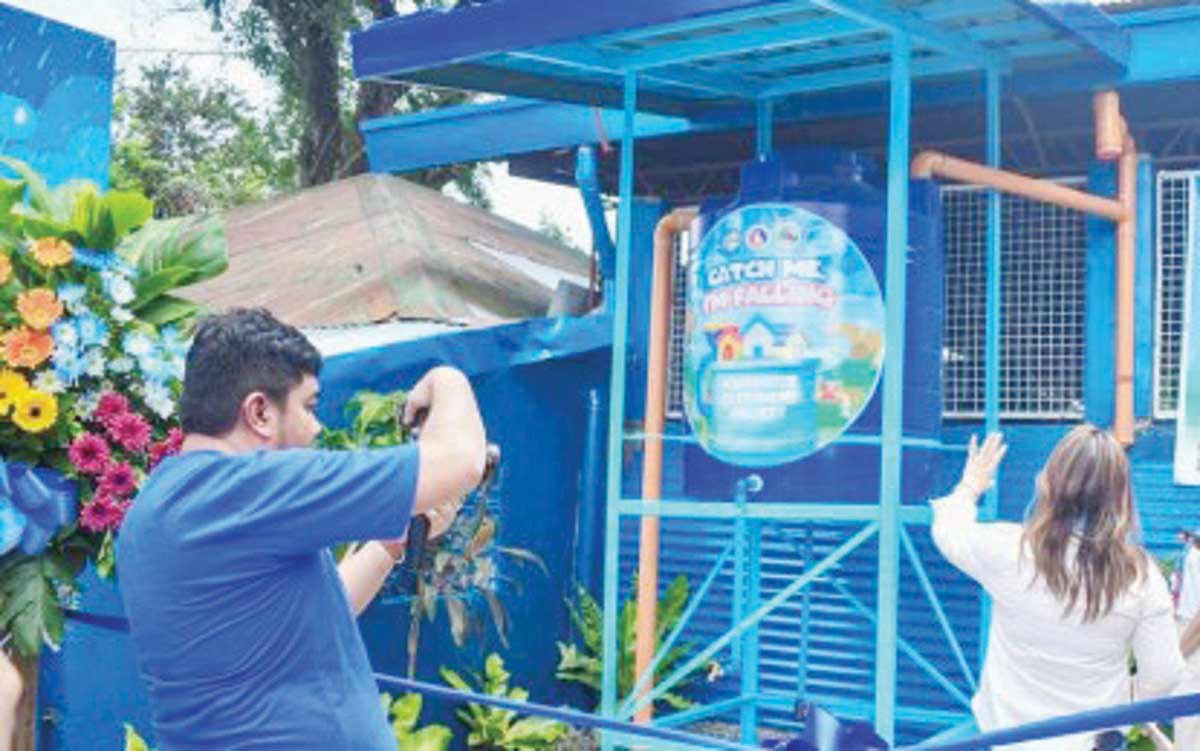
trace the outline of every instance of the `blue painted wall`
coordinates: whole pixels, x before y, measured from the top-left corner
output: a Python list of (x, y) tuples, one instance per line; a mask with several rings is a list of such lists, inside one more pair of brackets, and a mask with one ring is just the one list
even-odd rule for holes
[(110, 130), (115, 52), (113, 41), (4, 5), (0, 5), (0, 153), (28, 161), (54, 184), (81, 177), (106, 185), (110, 152)]

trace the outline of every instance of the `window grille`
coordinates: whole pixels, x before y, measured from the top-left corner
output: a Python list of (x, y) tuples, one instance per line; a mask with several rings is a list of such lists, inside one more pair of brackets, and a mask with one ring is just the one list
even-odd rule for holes
[(1200, 176), (1200, 171), (1160, 172), (1157, 177), (1155, 303), (1153, 384), (1154, 388), (1153, 402), (1154, 416), (1161, 419), (1175, 419), (1178, 404), (1180, 359), (1183, 328), (1185, 276), (1188, 250), (1195, 243), (1193, 213), (1195, 207), (1193, 185)]

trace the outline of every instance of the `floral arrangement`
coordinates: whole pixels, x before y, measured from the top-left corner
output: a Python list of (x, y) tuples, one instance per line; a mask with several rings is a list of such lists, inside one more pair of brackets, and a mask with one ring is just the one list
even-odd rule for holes
[(215, 220), (154, 221), (151, 201), (137, 194), (115, 191), (102, 194), (93, 184), (75, 182), (52, 190), (22, 162), (0, 158), (21, 179), (0, 181), (0, 625), (24, 655), (36, 654), (43, 643), (57, 644), (62, 632), (62, 602), (71, 595), (78, 572), (90, 561), (102, 577), (113, 574), (113, 539), (140, 484), (158, 462), (178, 450), (183, 439), (174, 415), (187, 348), (186, 327), (198, 309), (170, 293), (171, 289), (219, 274), (226, 266), (223, 230)]

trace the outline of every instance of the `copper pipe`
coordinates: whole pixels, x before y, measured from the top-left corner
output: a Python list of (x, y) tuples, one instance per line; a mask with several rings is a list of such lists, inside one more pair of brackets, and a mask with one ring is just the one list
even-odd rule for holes
[(1123, 154), (1125, 127), (1120, 112), (1120, 105), (1117, 93), (1110, 90), (1096, 92), (1093, 98), (1093, 106), (1095, 122), (1095, 147), (1096, 157), (1102, 161), (1114, 161)]
[(1116, 222), (1115, 358), (1113, 434), (1124, 446), (1132, 445), (1134, 438), (1134, 397), (1133, 393), (1135, 274), (1137, 205), (1137, 151), (1126, 122), (1121, 115), (1119, 99), (1114, 90), (1096, 93), (1093, 101), (1096, 133), (1096, 154), (1101, 159), (1110, 160), (1119, 158), (1117, 200), (1075, 190), (1062, 185), (992, 168), (931, 151), (919, 153), (912, 161), (911, 173), (914, 178), (930, 178), (936, 176), (979, 185), (1097, 215)]
[[(643, 462), (642, 497), (644, 501), (655, 501), (661, 498), (663, 432), (665, 428), (667, 379), (674, 259), (674, 243), (677, 235), (687, 229), (696, 216), (694, 210), (678, 209), (663, 217), (657, 224), (654, 235), (653, 273), (644, 429), (645, 436)], [(643, 515), (641, 519), (637, 587), (635, 662), (635, 683), (648, 669), (654, 657), (658, 595), (659, 517)], [(635, 713), (634, 722), (648, 723), (654, 711), (651, 704)], [(646, 697), (653, 685), (651, 679), (638, 698)]]
[(1124, 214), (1124, 207), (1119, 201), (1087, 193), (1059, 184), (997, 169), (960, 159), (934, 151), (920, 152), (911, 162), (911, 177), (927, 179), (936, 176), (966, 183), (989, 186), (1006, 193), (1014, 194), (1101, 216), (1119, 222)]
[(1118, 164), (1118, 198), (1124, 210), (1124, 216), (1117, 226), (1116, 249), (1116, 305), (1114, 411), (1112, 430), (1114, 436), (1122, 445), (1129, 446), (1134, 442), (1134, 330), (1137, 187), (1137, 155), (1136, 144), (1130, 136), (1126, 135)]

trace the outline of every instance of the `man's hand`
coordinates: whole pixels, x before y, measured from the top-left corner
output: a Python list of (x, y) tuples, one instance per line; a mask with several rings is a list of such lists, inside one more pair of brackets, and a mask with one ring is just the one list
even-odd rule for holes
[(1008, 449), (1001, 434), (995, 433), (988, 436), (982, 446), (978, 446), (975, 435), (971, 437), (968, 447), (968, 456), (963, 471), (960, 486), (978, 496), (982, 495), (992, 487), (998, 467)]
[[(486, 463), (486, 435), (469, 379), (459, 371), (446, 366), (430, 370), (409, 392), (402, 418), (410, 426), (422, 411), (426, 411), (419, 438), (420, 458), (417, 491), (412, 510), (414, 516), (458, 501), (481, 481)], [(430, 519), (432, 525), (441, 523), (435, 517)]]

